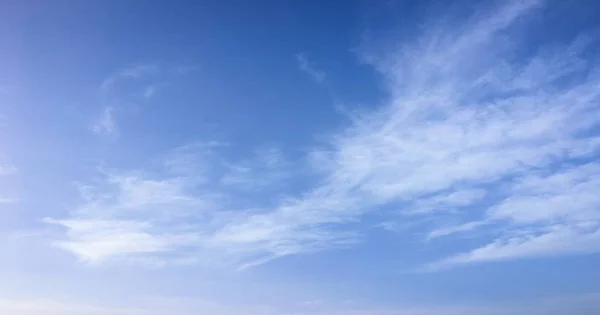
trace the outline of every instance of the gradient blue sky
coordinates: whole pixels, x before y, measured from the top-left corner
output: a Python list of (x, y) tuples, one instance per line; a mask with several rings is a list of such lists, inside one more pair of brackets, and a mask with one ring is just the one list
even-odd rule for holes
[(21, 315), (164, 314), (267, 315), (591, 315), (600, 313), (600, 35), (600, 4), (592, 0), (562, 1), (265, 1), (15, 1), (0, 0), (0, 277), (0, 313)]

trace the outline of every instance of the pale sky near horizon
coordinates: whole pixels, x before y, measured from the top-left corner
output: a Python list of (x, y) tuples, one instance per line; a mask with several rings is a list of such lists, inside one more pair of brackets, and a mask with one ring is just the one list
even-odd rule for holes
[(600, 315), (600, 3), (592, 0), (424, 1), (397, 0), (285, 1), (0, 0), (0, 252), (0, 314), (31, 315), (197, 315)]

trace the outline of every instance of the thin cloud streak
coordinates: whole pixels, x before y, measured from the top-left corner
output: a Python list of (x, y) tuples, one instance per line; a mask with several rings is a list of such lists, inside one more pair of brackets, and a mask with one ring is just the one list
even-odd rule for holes
[[(115, 138), (119, 136), (119, 127), (117, 123), (116, 113), (122, 113), (124, 108), (147, 102), (153, 98), (165, 84), (162, 80), (164, 80), (165, 73), (158, 65), (152, 64), (145, 64), (122, 69), (111, 74), (103, 80), (98, 89), (100, 101), (102, 104), (101, 114), (95, 118), (90, 127), (91, 131), (98, 135), (110, 136)], [(162, 83), (157, 82), (160, 77)]]
[(314, 67), (314, 66), (309, 60), (305, 53), (301, 53), (296, 55), (296, 59), (298, 66), (300, 70), (306, 73), (310, 76), (318, 83), (323, 83), (327, 77), (325, 72)]
[(105, 79), (101, 82), (100, 89), (103, 93), (110, 93), (114, 86), (120, 82), (118, 81), (126, 80), (139, 79), (143, 77), (151, 74), (155, 74), (159, 69), (157, 65), (151, 64), (145, 64), (132, 67), (125, 68), (110, 75)]
[(117, 124), (114, 117), (114, 109), (111, 107), (107, 107), (102, 111), (102, 115), (92, 124), (91, 129), (94, 133), (98, 135), (117, 136), (119, 132)]

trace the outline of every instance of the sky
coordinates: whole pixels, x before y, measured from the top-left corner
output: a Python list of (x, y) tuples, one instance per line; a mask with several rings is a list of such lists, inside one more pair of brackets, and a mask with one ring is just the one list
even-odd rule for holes
[(589, 315), (600, 314), (600, 2), (591, 0), (421, 1), (404, 0), (284, 1), (0, 0), (0, 313), (20, 315), (244, 315)]

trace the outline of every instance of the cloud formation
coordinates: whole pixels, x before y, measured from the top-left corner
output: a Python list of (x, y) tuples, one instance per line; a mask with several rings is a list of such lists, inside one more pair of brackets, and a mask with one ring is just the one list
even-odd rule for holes
[(119, 133), (119, 127), (117, 123), (117, 113), (121, 114), (125, 108), (146, 102), (155, 97), (158, 92), (164, 84), (158, 82), (164, 78), (164, 69), (154, 64), (143, 64), (131, 67), (124, 68), (109, 75), (103, 80), (98, 89), (99, 98), (102, 105), (101, 114), (92, 121), (90, 128), (94, 134), (114, 137), (118, 137)]
[(66, 237), (55, 241), (54, 245), (74, 253), (84, 262), (95, 264), (110, 261), (138, 262), (158, 266), (168, 263), (183, 264), (197, 262), (202, 257), (212, 257), (201, 262), (206, 264), (221, 263), (237, 264), (240, 254), (231, 250), (231, 241), (220, 238), (217, 231), (233, 219), (240, 207), (247, 207), (253, 196), (271, 192), (291, 171), (290, 166), (276, 148), (257, 150), (255, 156), (243, 161), (224, 161), (221, 151), (228, 145), (214, 141), (191, 143), (173, 150), (161, 158), (157, 170), (122, 170), (116, 169), (104, 172), (91, 184), (79, 184), (79, 191), (84, 202), (63, 219), (45, 218), (46, 223), (61, 227), (66, 231)]
[[(385, 215), (387, 222), (412, 220), (426, 222), (442, 219), (462, 224), (442, 226), (421, 225), (425, 239), (432, 241), (465, 233), (486, 233), (492, 240), (482, 240), (480, 246), (427, 265), (429, 271), (462, 264), (537, 256), (600, 252), (600, 232), (599, 165), (594, 159), (600, 146), (599, 126), (600, 74), (596, 64), (586, 54), (596, 40), (593, 36), (581, 36), (553, 46), (534, 47), (527, 53), (516, 50), (516, 43), (502, 39), (510, 37), (516, 41), (541, 6), (542, 1), (510, 1), (498, 7), (485, 7), (471, 18), (453, 26), (432, 24), (416, 39), (375, 52), (365, 43), (360, 56), (384, 77), (390, 98), (383, 104), (360, 114), (342, 131), (331, 135), (326, 145), (313, 147), (307, 159), (317, 176), (303, 192), (279, 190), (266, 196), (247, 196), (241, 190), (264, 189), (279, 180), (289, 166), (280, 163), (277, 150), (259, 153), (257, 160), (226, 161), (209, 146), (195, 146), (174, 150), (161, 172), (123, 171), (109, 174), (99, 190), (90, 194), (83, 205), (64, 219), (46, 219), (50, 223), (61, 225), (67, 230), (66, 238), (55, 243), (92, 263), (115, 257), (159, 258), (163, 261), (193, 261), (207, 251), (212, 259), (225, 261), (242, 268), (260, 264), (278, 257), (352, 245), (362, 240), (362, 231), (351, 224), (373, 214)], [(304, 55), (297, 56), (300, 68), (322, 83), (325, 74), (313, 68)], [(137, 77), (137, 71), (120, 77)]]
[[(207, 207), (208, 201), (187, 193), (188, 183), (185, 178), (175, 177), (155, 179), (141, 174), (116, 173), (107, 175), (105, 182), (97, 186), (85, 186), (80, 189), (85, 201), (79, 208), (72, 212), (70, 218), (58, 220), (47, 218), (45, 222), (64, 227), (67, 231), (67, 240), (57, 241), (54, 245), (75, 253), (83, 262), (98, 263), (114, 258), (123, 260), (136, 259), (151, 256), (170, 255), (175, 261), (178, 256), (186, 254), (174, 252), (198, 242), (200, 231), (190, 231), (180, 220), (195, 216), (201, 216), (203, 208)], [(163, 263), (158, 258), (156, 263)]]
[[(299, 198), (288, 199), (274, 209), (251, 215), (223, 229), (229, 240), (250, 247), (256, 247), (274, 257), (332, 245), (353, 243), (358, 235), (344, 229), (345, 223), (360, 219), (385, 206), (393, 205), (401, 211), (398, 220), (413, 219), (417, 216), (458, 218), (478, 217), (482, 219), (454, 227), (431, 231), (430, 238), (453, 235), (458, 232), (476, 230), (492, 222), (501, 225), (496, 240), (459, 259), (443, 260), (443, 264), (581, 252), (596, 252), (598, 201), (593, 192), (597, 184), (593, 176), (580, 175), (598, 166), (592, 161), (600, 143), (594, 129), (598, 124), (598, 86), (600, 78), (594, 64), (581, 57), (593, 38), (580, 37), (561, 46), (540, 48), (531, 55), (511, 58), (513, 47), (499, 40), (506, 34), (523, 31), (522, 21), (535, 13), (540, 6), (539, 1), (514, 1), (494, 10), (483, 12), (459, 27), (431, 30), (413, 42), (377, 56), (365, 51), (365, 57), (387, 80), (391, 96), (388, 102), (375, 111), (364, 113), (342, 133), (333, 136), (329, 147), (314, 149), (324, 178), (319, 185)], [(561, 177), (562, 172), (571, 172), (581, 186), (580, 190), (548, 190), (543, 197), (537, 196), (531, 185), (521, 184), (523, 180), (541, 175)], [(530, 233), (517, 241), (511, 236)], [(520, 248), (510, 249), (504, 245), (516, 246)]]
[(298, 66), (300, 70), (306, 73), (310, 76), (318, 83), (323, 83), (326, 78), (326, 73), (323, 71), (318, 69), (312, 64), (308, 58), (307, 54), (301, 53), (296, 55), (296, 59)]
[(138, 66), (128, 67), (120, 70), (110, 75), (102, 81), (100, 88), (102, 92), (107, 93), (111, 92), (116, 86), (120, 82), (126, 80), (137, 80), (149, 75), (156, 74), (159, 70), (159, 66), (152, 64), (143, 64)]
[(117, 125), (114, 118), (114, 111), (112, 107), (105, 107), (103, 111), (101, 116), (92, 124), (91, 128), (94, 133), (101, 135), (105, 135), (114, 136), (118, 135), (118, 130)]

